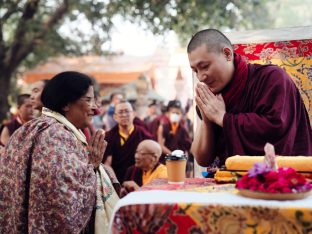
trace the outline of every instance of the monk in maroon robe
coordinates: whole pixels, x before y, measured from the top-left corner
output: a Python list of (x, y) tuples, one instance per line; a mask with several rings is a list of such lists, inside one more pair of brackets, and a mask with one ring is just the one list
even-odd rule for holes
[(118, 124), (112, 129), (106, 133), (105, 139), (108, 144), (104, 156), (103, 162), (107, 165), (111, 166), (115, 172), (116, 176), (121, 184), (124, 180), (125, 174), (128, 168), (135, 164), (134, 158), (135, 152), (137, 147), (140, 142), (146, 139), (152, 139), (152, 135), (146, 130), (140, 126), (133, 124), (134, 115), (132, 107), (129, 102), (122, 101), (115, 106), (114, 118)]
[(162, 148), (163, 154), (160, 160), (161, 163), (165, 163), (164, 162), (165, 155), (169, 154), (173, 151), (178, 149), (184, 151), (188, 156), (192, 141), (187, 129), (185, 121), (183, 117), (183, 111), (181, 103), (179, 100), (171, 100), (168, 104), (167, 109), (166, 118), (163, 118), (158, 129), (158, 134), (157, 139)]
[(149, 124), (148, 122), (147, 128), (148, 126), (148, 131), (153, 135), (154, 139), (157, 139), (157, 135), (158, 129), (162, 122), (163, 123), (169, 123), (169, 120), (167, 114), (165, 113), (167, 112), (163, 113), (154, 118)]
[(191, 67), (200, 81), (197, 86), (195, 100), (202, 119), (198, 125), (192, 146), (192, 151), (198, 163), (203, 166), (209, 166), (218, 156), (221, 160), (219, 164), (223, 164), (226, 158), (233, 155), (264, 155), (264, 145), (268, 142), (274, 145), (277, 155), (312, 155), (312, 132), (307, 112), (298, 90), (293, 81), (285, 71), (277, 66), (269, 65), (248, 64), (238, 55), (233, 53), (231, 42), (220, 31), (213, 29), (208, 29), (199, 32), (192, 38), (188, 46), (188, 54)]

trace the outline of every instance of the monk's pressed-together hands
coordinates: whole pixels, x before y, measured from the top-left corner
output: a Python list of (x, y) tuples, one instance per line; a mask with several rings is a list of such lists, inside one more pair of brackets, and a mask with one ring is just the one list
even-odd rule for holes
[(105, 140), (105, 131), (101, 129), (99, 129), (94, 133), (92, 137), (89, 145), (88, 148), (90, 155), (90, 162), (94, 167), (95, 169), (98, 168), (103, 159), (104, 153), (106, 149), (107, 143)]
[(202, 117), (205, 122), (210, 121), (215, 123), (220, 126), (223, 126), (223, 118), (226, 112), (226, 110), (225, 103), (221, 94), (213, 94), (207, 85), (201, 82), (199, 83), (198, 83), (195, 90), (196, 90), (195, 102), (200, 110)]

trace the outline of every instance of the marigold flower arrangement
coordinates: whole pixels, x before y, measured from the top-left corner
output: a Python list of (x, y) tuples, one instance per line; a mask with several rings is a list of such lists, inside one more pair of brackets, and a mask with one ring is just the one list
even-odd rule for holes
[(308, 182), (304, 176), (298, 173), (292, 168), (286, 168), (282, 167), (275, 170), (266, 163), (256, 163), (248, 172), (248, 173), (241, 178), (236, 184), (236, 189), (245, 189), (262, 192), (271, 193), (295, 193), (306, 192), (312, 189), (312, 185)]

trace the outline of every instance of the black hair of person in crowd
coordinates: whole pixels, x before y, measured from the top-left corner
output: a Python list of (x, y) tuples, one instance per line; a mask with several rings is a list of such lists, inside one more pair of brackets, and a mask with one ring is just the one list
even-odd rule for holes
[[(69, 72), (64, 72), (57, 75), (51, 80), (47, 83), (41, 95), (41, 100), (44, 106), (52, 110), (60, 113), (64, 115), (64, 111), (63, 108), (68, 104), (80, 99), (83, 95), (87, 93), (89, 87), (93, 85), (92, 79), (86, 75), (78, 72), (68, 71)], [(72, 79), (71, 75), (80, 78), (75, 80)], [(62, 75), (62, 79), (58, 79), (56, 78)]]

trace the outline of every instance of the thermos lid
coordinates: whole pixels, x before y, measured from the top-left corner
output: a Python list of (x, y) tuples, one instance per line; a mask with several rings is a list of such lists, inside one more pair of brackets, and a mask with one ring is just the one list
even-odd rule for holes
[(174, 150), (171, 154), (167, 155), (166, 155), (165, 159), (168, 160), (186, 160), (187, 158), (183, 151), (181, 150)]

